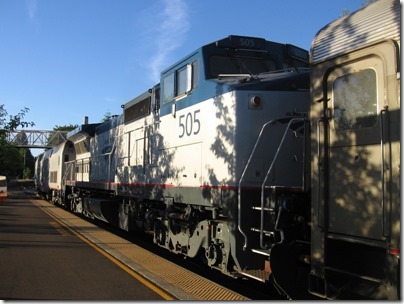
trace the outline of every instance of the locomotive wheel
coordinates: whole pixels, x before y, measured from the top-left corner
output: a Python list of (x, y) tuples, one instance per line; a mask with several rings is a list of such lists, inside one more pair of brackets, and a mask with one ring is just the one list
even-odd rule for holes
[(154, 228), (154, 233), (155, 243), (157, 243), (159, 245), (163, 246), (165, 245), (166, 237), (166, 230), (163, 224), (158, 222), (156, 222)]
[(223, 256), (222, 250), (219, 245), (212, 245), (208, 248), (206, 249), (205, 256), (207, 259), (209, 267), (210, 266), (216, 266), (220, 264), (222, 262)]

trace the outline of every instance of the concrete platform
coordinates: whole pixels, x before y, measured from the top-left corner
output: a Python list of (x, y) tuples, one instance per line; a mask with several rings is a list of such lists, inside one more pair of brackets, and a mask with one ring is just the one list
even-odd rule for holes
[(87, 221), (76, 216), (44, 200), (35, 200), (31, 199), (31, 202), (55, 219), (54, 224), (61, 234), (66, 233), (73, 233), (86, 240), (96, 249), (101, 253), (107, 256), (119, 266), (127, 271), (132, 271), (133, 276), (138, 276), (137, 279), (144, 280), (144, 284), (151, 284), (157, 286), (161, 291), (160, 296), (165, 299), (170, 300), (196, 300), (209, 301), (250, 300), (245, 297), (191, 272), (144, 249), (114, 234), (104, 230)]

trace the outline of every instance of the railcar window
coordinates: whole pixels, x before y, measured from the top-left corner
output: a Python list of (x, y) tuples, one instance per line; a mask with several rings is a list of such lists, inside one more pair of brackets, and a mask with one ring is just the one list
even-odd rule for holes
[(174, 98), (174, 88), (175, 90), (174, 83), (174, 76), (175, 74), (174, 73), (169, 75), (163, 79), (163, 96), (162, 100), (163, 104), (165, 104), (172, 101)]
[(245, 73), (253, 75), (261, 73), (275, 70), (276, 66), (274, 61), (257, 58), (246, 58), (234, 57), (214, 56), (210, 57), (209, 65), (210, 75), (215, 78), (216, 78), (218, 74), (245, 74)]
[(3, 180), (0, 180), (0, 187), (4, 187), (7, 186), (7, 183), (5, 179), (1, 179)]
[(355, 73), (349, 74), (336, 78), (333, 84), (334, 121), (334, 123), (336, 130), (340, 130), (357, 129), (371, 127), (377, 123), (377, 91), (376, 72), (372, 69), (366, 69)]

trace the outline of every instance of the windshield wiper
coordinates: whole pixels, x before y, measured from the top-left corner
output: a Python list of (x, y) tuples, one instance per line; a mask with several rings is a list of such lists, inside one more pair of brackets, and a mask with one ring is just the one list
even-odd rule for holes
[(248, 74), (218, 74), (217, 76), (219, 80), (225, 79), (226, 78), (230, 78), (243, 79), (248, 80), (252, 78), (252, 75)]
[(309, 68), (303, 67), (290, 67), (292, 68), (287, 68), (279, 70), (276, 70), (265, 72), (260, 73), (256, 75), (258, 79), (261, 76), (265, 76), (280, 75), (290, 73), (297, 73), (303, 71), (309, 71)]

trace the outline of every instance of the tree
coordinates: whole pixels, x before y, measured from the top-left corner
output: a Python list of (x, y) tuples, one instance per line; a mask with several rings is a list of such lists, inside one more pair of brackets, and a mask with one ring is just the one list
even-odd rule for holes
[[(21, 110), (18, 114), (14, 115), (8, 115), (4, 104), (0, 104), (0, 142), (2, 145), (5, 144), (5, 138), (7, 131), (12, 131), (18, 128), (18, 127), (22, 127), (23, 128), (31, 126), (31, 127), (35, 125), (33, 122), (28, 122), (23, 120), (25, 116), (26, 112), (27, 114), (29, 110), (30, 109), (25, 107), (25, 108)], [(6, 117), (9, 116), (8, 118)]]
[(69, 125), (60, 126), (56, 125), (53, 129), (55, 131), (67, 131), (69, 132), (73, 130), (79, 126), (77, 124), (73, 125), (71, 124)]
[(362, 3), (362, 7), (364, 7), (377, 1), (379, 0), (366, 0)]
[(23, 168), (16, 174), (18, 177), (22, 177), (24, 179), (28, 179), (32, 178), (35, 168), (35, 159), (32, 154), (30, 149), (26, 148), (18, 148), (20, 157), (23, 161)]
[[(69, 124), (71, 125), (58, 126), (57, 124), (53, 129), (53, 131), (60, 131), (69, 132), (73, 130), (78, 127), (77, 123), (76, 125)], [(59, 144), (60, 142), (60, 138), (56, 137), (50, 138), (49, 136), (48, 141), (48, 145), (51, 146), (55, 146)]]
[(340, 17), (342, 17), (346, 16), (350, 14), (350, 11), (348, 9), (344, 8), (342, 12), (342, 16)]
[(24, 177), (24, 165), (30, 164), (29, 170), (25, 170), (27, 174), (31, 175), (28, 171), (33, 169), (33, 158), (29, 149), (21, 148), (21, 149), (11, 146), (6, 140), (6, 135), (8, 131), (13, 131), (20, 127), (24, 128), (36, 125), (32, 122), (28, 122), (23, 119), (30, 109), (24, 107), (17, 115), (9, 115), (6, 110), (4, 104), (0, 104), (0, 175)]
[[(364, 7), (369, 5), (379, 0), (364, 0), (363, 4), (362, 2), (362, 7)], [(342, 17), (346, 16), (350, 14), (350, 11), (347, 9), (345, 7), (342, 11), (342, 13), (341, 17)]]
[(104, 115), (103, 120), (102, 118), (101, 122), (105, 122), (109, 121), (112, 117), (112, 115), (110, 111), (108, 110)]

